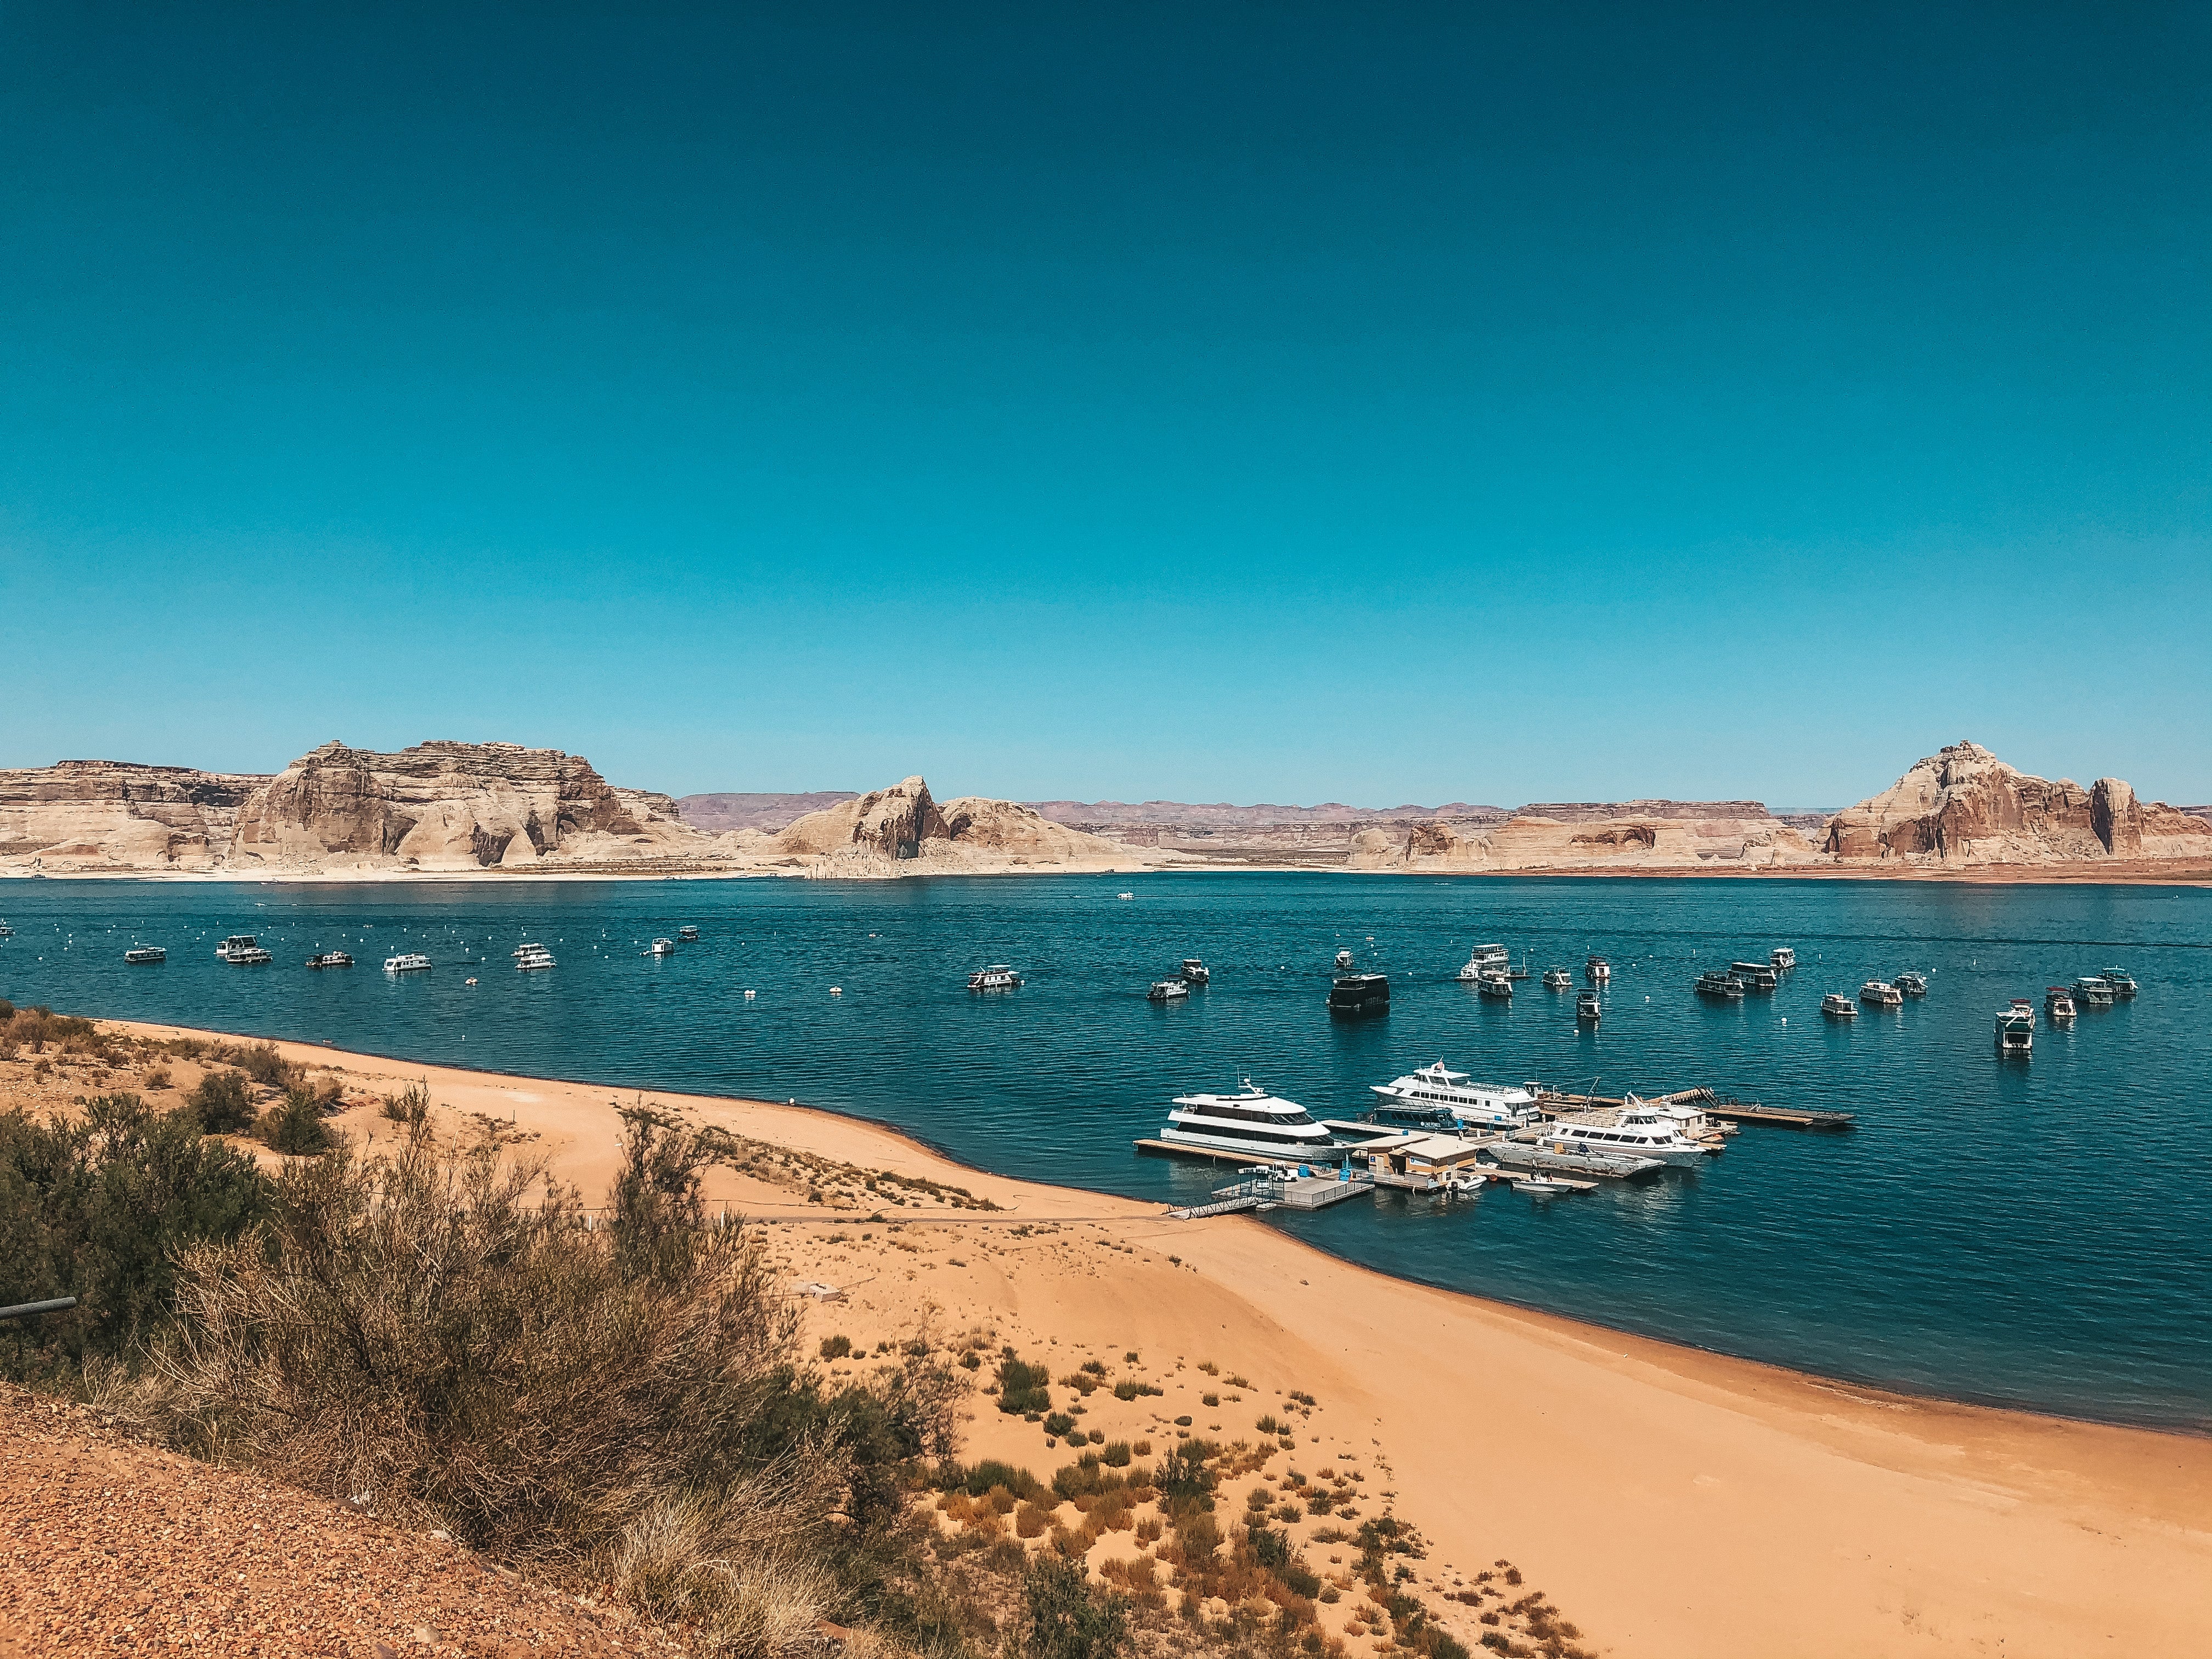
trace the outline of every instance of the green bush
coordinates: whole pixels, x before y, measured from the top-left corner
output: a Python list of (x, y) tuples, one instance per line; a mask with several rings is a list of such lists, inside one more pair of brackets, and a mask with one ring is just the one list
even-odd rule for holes
[(410, 1085), (398, 1094), (382, 1097), (380, 1104), (380, 1114), (387, 1119), (408, 1126), (418, 1125), (427, 1121), (430, 1103), (427, 1087), (418, 1083)]
[(193, 1113), (203, 1133), (211, 1134), (246, 1133), (253, 1127), (257, 1114), (246, 1093), (246, 1079), (239, 1071), (209, 1072), (186, 1098), (186, 1106)]
[(1083, 1566), (1048, 1555), (1039, 1557), (1025, 1571), (1023, 1583), (1022, 1638), (1018, 1650), (1030, 1659), (1112, 1659), (1130, 1650), (1131, 1638), (1127, 1603), (1119, 1594), (1092, 1588)]
[(841, 1334), (823, 1338), (819, 1346), (819, 1357), (826, 1361), (848, 1358), (854, 1350), (849, 1337)]
[(1005, 1347), (996, 1372), (1000, 1387), (999, 1410), (1010, 1414), (1041, 1413), (1050, 1410), (1049, 1371), (1046, 1365), (1025, 1364), (1018, 1358), (1012, 1347)]
[(283, 1101), (264, 1115), (255, 1128), (260, 1138), (274, 1151), (293, 1156), (314, 1156), (328, 1151), (335, 1139), (323, 1120), (322, 1106), (315, 1096), (301, 1086), (289, 1090)]
[(1073, 1419), (1064, 1413), (1055, 1413), (1044, 1417), (1042, 1426), (1047, 1435), (1055, 1437), (1073, 1437), (1075, 1426)]
[(1206, 1497), (1212, 1492), (1217, 1480), (1213, 1472), (1206, 1466), (1214, 1449), (1204, 1441), (1193, 1439), (1170, 1449), (1160, 1462), (1153, 1481), (1166, 1499), (1188, 1501)]
[(1117, 1401), (1130, 1401), (1146, 1395), (1163, 1395), (1164, 1389), (1135, 1379), (1126, 1377), (1116, 1382), (1113, 1391)]
[(1048, 1489), (1031, 1472), (998, 1461), (984, 1459), (970, 1468), (951, 1461), (939, 1466), (933, 1481), (939, 1490), (960, 1490), (971, 1498), (981, 1498), (995, 1487), (1002, 1487), (1018, 1498), (1036, 1502), (1044, 1499)]
[(1100, 1455), (1103, 1463), (1109, 1468), (1121, 1468), (1127, 1467), (1132, 1460), (1132, 1451), (1129, 1443), (1122, 1441), (1111, 1441), (1104, 1443)]
[(232, 1051), (226, 1057), (255, 1083), (265, 1087), (287, 1089), (295, 1080), (295, 1067), (282, 1058), (273, 1046), (265, 1042)]

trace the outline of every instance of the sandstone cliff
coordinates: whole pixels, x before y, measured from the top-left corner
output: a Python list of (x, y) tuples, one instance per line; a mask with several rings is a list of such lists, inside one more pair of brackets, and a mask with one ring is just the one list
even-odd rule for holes
[(2142, 804), (2124, 781), (2104, 777), (2086, 789), (2069, 778), (2052, 781), (2019, 771), (1977, 744), (1962, 741), (1917, 762), (1894, 785), (1831, 819), (1821, 849), (1840, 862), (1900, 862), (1943, 866), (2071, 864), (2106, 860), (2131, 861), (2182, 860), (2212, 862), (2212, 824), (2161, 803)]
[(262, 777), (106, 761), (65, 761), (51, 767), (0, 770), (0, 868), (204, 871), (219, 868), (228, 856), (239, 811)]
[(752, 843), (743, 830), (721, 838), (730, 850), (824, 877), (876, 877), (921, 873), (982, 872), (1023, 867), (1070, 869), (1137, 869), (1164, 861), (1161, 854), (1147, 854), (1053, 822), (1018, 803), (972, 796), (938, 804), (921, 775), (914, 775), (890, 787), (806, 814), (775, 836)]
[(837, 791), (796, 793), (722, 793), (687, 795), (674, 802), (684, 822), (713, 835), (745, 829), (776, 834), (803, 816), (855, 798), (854, 791)]
[(1443, 820), (1364, 830), (1354, 839), (1348, 862), (1353, 869), (1504, 872), (1607, 868), (1761, 868), (1813, 862), (1814, 851), (1801, 833), (1755, 803), (1710, 804), (1736, 814), (1638, 811), (1636, 807), (1680, 807), (1676, 803), (1630, 803), (1616, 808), (1583, 805), (1574, 818), (1540, 816), (1533, 809), (1492, 827), (1457, 825)]

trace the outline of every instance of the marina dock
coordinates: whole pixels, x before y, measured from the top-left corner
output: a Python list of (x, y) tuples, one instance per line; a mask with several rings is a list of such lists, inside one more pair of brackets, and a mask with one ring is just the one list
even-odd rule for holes
[(1287, 1175), (1263, 1176), (1217, 1190), (1212, 1202), (1169, 1210), (1170, 1218), (1189, 1219), (1280, 1206), (1314, 1211), (1374, 1190), (1374, 1182), (1364, 1176), (1334, 1176)]
[[(1729, 1121), (1819, 1130), (1842, 1130), (1852, 1127), (1854, 1114), (1786, 1107), (1775, 1107), (1717, 1096), (1711, 1088), (1695, 1087), (1648, 1097), (1656, 1103), (1699, 1104), (1709, 1116)], [(1539, 1103), (1547, 1112), (1577, 1111), (1625, 1106), (1625, 1098), (1546, 1091), (1539, 1096)]]
[(1138, 1139), (1133, 1143), (1139, 1151), (1151, 1154), (1198, 1158), (1245, 1166), (1265, 1164), (1295, 1170), (1302, 1163), (1310, 1165), (1316, 1160), (1281, 1158), (1249, 1152), (1217, 1149), (1185, 1142), (1174, 1142), (1156, 1139)]

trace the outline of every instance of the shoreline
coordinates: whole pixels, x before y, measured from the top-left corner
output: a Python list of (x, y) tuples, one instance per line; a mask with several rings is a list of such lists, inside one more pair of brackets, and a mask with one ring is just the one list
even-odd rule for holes
[[(1303, 1388), (1322, 1401), (1310, 1425), (1373, 1463), (1435, 1555), (1424, 1574), (1513, 1559), (1607, 1650), (1680, 1656), (1966, 1652), (2070, 1656), (2102, 1639), (2135, 1653), (2183, 1653), (2212, 1613), (2212, 1439), (1909, 1395), (1728, 1356), (1382, 1274), (1245, 1216), (1173, 1223), (1152, 1202), (1018, 1180), (965, 1166), (902, 1130), (811, 1107), (623, 1087), (798, 1156), (963, 1188), (1002, 1208), (990, 1218), (886, 1199), (878, 1225), (930, 1221), (915, 1243), (857, 1248), (832, 1228), (772, 1226), (768, 1247), (793, 1276), (847, 1285), (841, 1300), (810, 1311), (809, 1332), (895, 1333), (927, 1305), (1035, 1346), (1176, 1355), (1173, 1388), (1213, 1386), (1181, 1369), (1205, 1358), (1252, 1372), (1259, 1396)], [(455, 1115), (522, 1140), (592, 1197), (613, 1170), (613, 1089), (278, 1042), (288, 1059), (345, 1071), (368, 1090), (421, 1079)], [(866, 1211), (833, 1214), (789, 1191), (718, 1169), (708, 1195), (755, 1220), (871, 1224)], [(1057, 1461), (1033, 1426), (984, 1409), (969, 1425), (963, 1457), (1000, 1456), (1048, 1472)], [(372, 1139), (386, 1126), (366, 1100), (338, 1124)], [(109, 1020), (137, 1036), (216, 1035), (179, 1027)], [(872, 1287), (902, 1272), (884, 1303)], [(1294, 1458), (1323, 1456), (1318, 1436)], [(1224, 1438), (1241, 1427), (1219, 1407)]]

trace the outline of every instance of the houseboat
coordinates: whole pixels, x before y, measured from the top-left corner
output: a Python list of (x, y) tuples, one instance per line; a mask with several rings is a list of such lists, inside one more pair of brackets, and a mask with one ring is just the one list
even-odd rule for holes
[(2112, 989), (2116, 997), (2124, 1000), (2134, 998), (2137, 993), (2136, 982), (2123, 969), (2117, 968), (2108, 968), (2102, 970), (2100, 975)]
[(1474, 946), (1468, 960), (1459, 971), (1458, 977), (1464, 981), (1478, 981), (1486, 974), (1494, 972), (1503, 975), (1509, 973), (1510, 957), (1503, 945), (1492, 944)]
[(1180, 977), (1187, 985), (1201, 986), (1210, 983), (1210, 971), (1199, 958), (1185, 958), (1181, 964)]
[(307, 959), (305, 965), (313, 969), (349, 968), (354, 965), (354, 960), (349, 954), (343, 951), (333, 950), (317, 953)]
[(1892, 984), (1878, 980), (1869, 980), (1863, 984), (1857, 994), (1861, 1001), (1877, 1006), (1890, 1007), (1901, 1006), (1904, 1000), (1903, 993)]
[(1491, 999), (1510, 1000), (1514, 994), (1512, 981), (1505, 972), (1493, 969), (1481, 974), (1474, 982), (1480, 996)]
[(2047, 988), (2045, 1000), (2046, 1017), (2055, 1024), (2070, 1022), (2076, 1018), (2077, 1010), (2067, 987), (2055, 985)]
[(273, 960), (270, 952), (259, 945), (254, 935), (235, 935), (228, 937), (216, 950), (215, 954), (221, 959), (235, 965), (267, 963)]
[(1747, 994), (1745, 985), (1729, 970), (1713, 969), (1701, 974), (1694, 984), (1698, 994), (1727, 1000), (1741, 1000)]
[(390, 975), (428, 970), (434, 965), (427, 955), (417, 953), (402, 953), (385, 959), (383, 969)]
[(680, 943), (697, 942), (700, 938), (700, 932), (696, 925), (685, 925), (679, 927), (676, 937)]
[(1913, 969), (1899, 973), (1891, 982), (1903, 995), (1914, 998), (1925, 998), (1928, 989), (1925, 975)]
[(1770, 953), (1770, 963), (1778, 972), (1792, 970), (1796, 965), (1796, 954), (1792, 947), (1774, 947)]
[(1547, 969), (1541, 975), (1540, 982), (1545, 988), (1553, 991), (1565, 991), (1571, 988), (1571, 977), (1565, 969), (1554, 966)]
[(1359, 1017), (1389, 1013), (1389, 988), (1387, 975), (1380, 974), (1349, 974), (1334, 975), (1328, 1001), (1328, 1011), (1333, 1016)]
[(1601, 1017), (1601, 1006), (1600, 999), (1595, 990), (1585, 989), (1577, 994), (1576, 1016), (1577, 1022), (1595, 1025), (1600, 1023)]
[(1826, 1016), (1840, 1018), (1856, 1018), (1858, 1012), (1856, 1006), (1849, 996), (1837, 992), (1825, 994), (1820, 1009)]
[(665, 937), (655, 937), (643, 954), (657, 957), (672, 957), (676, 953), (677, 946), (673, 939)]
[(2100, 975), (2086, 975), (2077, 978), (2074, 987), (2074, 995), (2076, 1001), (2092, 1006), (2112, 1006), (2115, 1000), (2114, 988)]
[(1778, 988), (1778, 973), (1771, 963), (1753, 962), (1736, 962), (1730, 964), (1729, 973), (1740, 982), (1747, 992), (1771, 993)]
[(554, 969), (557, 964), (556, 959), (550, 951), (540, 944), (531, 944), (519, 949), (513, 955), (517, 971), (539, 971)]
[(971, 975), (968, 981), (968, 988), (971, 991), (990, 991), (1018, 988), (1023, 981), (1010, 965), (993, 964), (979, 969)]
[(2003, 1054), (2026, 1055), (2031, 1053), (2033, 1037), (2033, 1020), (2031, 1003), (2026, 999), (2014, 999), (2008, 1006), (1997, 1012), (1995, 1022), (1995, 1039), (1999, 1051)]
[(1585, 977), (1592, 986), (1607, 984), (1611, 976), (1609, 963), (1603, 956), (1591, 955), (1586, 958)]
[(161, 947), (140, 945), (128, 949), (124, 954), (124, 961), (130, 965), (147, 965), (164, 963), (166, 959), (166, 950)]
[(1181, 977), (1159, 980), (1151, 983), (1147, 994), (1148, 1000), (1157, 1003), (1187, 999), (1190, 994), (1189, 985)]

